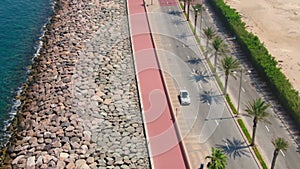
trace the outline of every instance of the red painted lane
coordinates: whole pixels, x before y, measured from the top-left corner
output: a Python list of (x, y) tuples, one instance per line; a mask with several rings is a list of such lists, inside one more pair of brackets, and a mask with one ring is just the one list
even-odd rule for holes
[(155, 51), (147, 19), (146, 11), (143, 5), (143, 0), (128, 0), (128, 10), (130, 15), (129, 17), (133, 48), (139, 88), (144, 116), (147, 138), (149, 145), (149, 149), (152, 160), (153, 169), (181, 169), (188, 168), (186, 165), (184, 155), (181, 150), (176, 130), (176, 126), (173, 125), (171, 110), (164, 86)]

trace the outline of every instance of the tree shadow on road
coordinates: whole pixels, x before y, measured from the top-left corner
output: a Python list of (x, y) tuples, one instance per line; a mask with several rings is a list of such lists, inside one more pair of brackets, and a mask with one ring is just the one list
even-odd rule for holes
[(172, 23), (175, 25), (180, 25), (185, 23), (185, 21), (181, 19), (174, 19), (176, 20), (172, 20)]
[(190, 64), (195, 65), (199, 64), (201, 61), (201, 59), (199, 58), (190, 58), (190, 59), (186, 61), (186, 62)]
[(204, 93), (200, 95), (200, 101), (202, 101), (204, 103), (212, 104), (212, 100), (213, 101), (216, 103), (221, 103), (222, 101), (222, 95), (218, 94), (217, 93), (216, 91), (212, 91), (212, 89), (209, 90), (205, 91), (204, 92)]
[(194, 35), (188, 34), (187, 34), (184, 32), (178, 35), (176, 35), (177, 38), (182, 40), (186, 40), (188, 36), (189, 37)]
[(228, 139), (223, 140), (223, 143), (225, 144), (216, 144), (216, 147), (220, 149), (227, 155), (231, 158), (235, 159), (237, 157), (241, 157), (243, 156), (250, 157), (250, 155), (248, 149), (247, 149), (248, 147), (244, 141), (234, 138), (231, 140), (227, 138)]
[(206, 72), (208, 71), (202, 71), (196, 70), (196, 71), (193, 78), (197, 81), (195, 82), (199, 82), (199, 81), (203, 82), (208, 83), (210, 79), (210, 75)]
[(174, 10), (166, 12), (171, 15), (177, 16), (181, 16), (182, 12), (180, 11), (172, 11)]

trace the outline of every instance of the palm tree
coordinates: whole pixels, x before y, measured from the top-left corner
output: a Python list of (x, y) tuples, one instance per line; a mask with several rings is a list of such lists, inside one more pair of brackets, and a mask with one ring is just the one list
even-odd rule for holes
[(208, 27), (204, 29), (204, 33), (206, 37), (207, 41), (206, 42), (206, 48), (205, 57), (207, 58), (208, 51), (208, 47), (209, 41), (213, 39), (216, 34), (215, 30), (210, 27)]
[(219, 149), (215, 149), (213, 146), (212, 148), (212, 154), (210, 156), (206, 156), (205, 159), (210, 159), (210, 161), (207, 165), (208, 168), (211, 169), (225, 169), (227, 161), (227, 156), (223, 154), (221, 150)]
[(272, 142), (273, 146), (274, 144), (275, 149), (273, 153), (273, 157), (271, 165), (271, 169), (274, 169), (276, 160), (279, 153), (279, 151), (284, 150), (282, 151), (286, 151), (289, 146), (288, 142), (283, 138), (277, 137), (279, 138), (274, 139)]
[(224, 94), (226, 97), (227, 91), (228, 81), (229, 75), (235, 78), (236, 78), (235, 75), (235, 71), (240, 68), (240, 64), (239, 61), (231, 56), (226, 56), (223, 60), (222, 58), (221, 64), (221, 68), (224, 72), (225, 76), (225, 81)]
[(215, 48), (215, 52), (214, 67), (214, 72), (216, 71), (217, 61), (217, 56), (219, 53), (222, 54), (226, 53), (228, 49), (227, 48), (227, 44), (226, 46), (224, 42), (218, 35), (214, 40), (212, 45), (213, 45), (214, 50)]
[(245, 111), (248, 113), (247, 116), (253, 117), (253, 128), (252, 137), (252, 141), (250, 145), (250, 146), (254, 146), (255, 144), (255, 139), (256, 129), (258, 121), (263, 121), (268, 122), (267, 118), (269, 117), (269, 113), (266, 111), (270, 104), (267, 104), (263, 99), (259, 98), (260, 99), (253, 100), (253, 102), (249, 103), (246, 107)]
[(194, 1), (192, 0), (186, 0), (188, 4), (187, 9), (187, 21), (189, 21), (189, 13), (190, 5), (191, 1)]
[(185, 13), (186, 11), (186, 1), (188, 0), (184, 0), (183, 12)]
[(200, 25), (200, 29), (201, 31), (202, 16), (202, 12), (204, 9), (203, 5), (201, 4), (197, 4), (192, 6), (194, 10), (195, 15), (195, 19), (194, 24), (195, 34), (197, 34), (196, 27), (198, 13), (199, 11), (201, 16)]

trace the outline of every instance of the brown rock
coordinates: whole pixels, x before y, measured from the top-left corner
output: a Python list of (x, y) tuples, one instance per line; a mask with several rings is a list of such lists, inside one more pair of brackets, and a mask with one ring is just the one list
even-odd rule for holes
[(68, 165), (66, 167), (66, 169), (74, 169), (75, 168), (75, 164), (72, 162), (68, 163)]

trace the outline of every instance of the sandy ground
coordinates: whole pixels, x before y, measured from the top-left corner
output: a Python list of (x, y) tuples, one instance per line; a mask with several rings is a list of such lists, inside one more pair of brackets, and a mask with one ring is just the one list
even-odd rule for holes
[(227, 0), (227, 4), (228, 4), (239, 12), (247, 26), (247, 29), (258, 36), (265, 45), (270, 53), (275, 57), (279, 64), (279, 66), (290, 81), (296, 90), (300, 91), (300, 0), (284, 0), (286, 1), (278, 0)]

